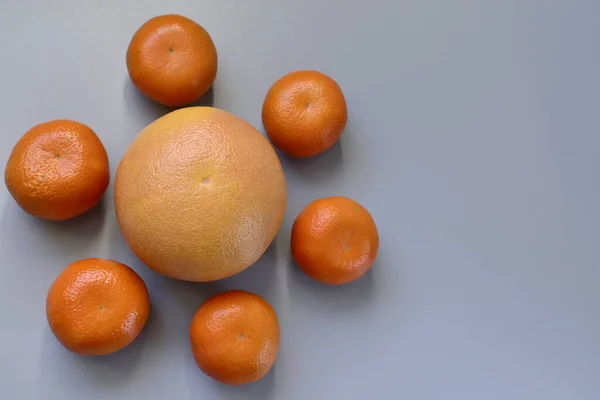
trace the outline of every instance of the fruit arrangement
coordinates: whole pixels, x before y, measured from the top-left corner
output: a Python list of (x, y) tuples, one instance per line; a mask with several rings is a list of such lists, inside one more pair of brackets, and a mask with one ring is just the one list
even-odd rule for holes
[[(182, 107), (152, 122), (135, 137), (116, 169), (114, 201), (118, 226), (132, 252), (149, 268), (173, 279), (205, 283), (235, 275), (255, 263), (272, 243), (282, 224), (287, 201), (286, 180), (276, 149), (288, 157), (308, 158), (329, 150), (339, 139), (347, 122), (347, 106), (342, 90), (334, 80), (318, 71), (296, 71), (278, 79), (268, 91), (261, 111), (266, 137), (244, 120), (222, 109), (191, 106), (209, 90), (217, 75), (218, 63), (217, 50), (208, 32), (195, 22), (180, 15), (165, 15), (150, 19), (134, 34), (126, 53), (127, 70), (135, 88), (152, 100), (168, 107)], [(101, 199), (109, 184), (110, 174), (107, 152), (94, 130), (78, 121), (54, 120), (33, 127), (15, 144), (5, 169), (5, 183), (12, 197), (23, 210), (36, 217), (57, 221), (73, 218), (93, 208)], [(147, 286), (134, 270), (118, 261), (93, 258), (76, 261), (64, 268), (48, 290), (46, 308), (49, 327), (56, 338), (66, 349), (81, 355), (99, 356), (115, 352), (131, 344), (143, 329), (151, 311)], [(225, 384), (237, 385), (255, 381), (266, 375), (275, 362), (281, 338), (276, 310), (262, 297), (239, 289), (215, 295), (200, 305), (190, 323), (190, 349), (199, 368), (210, 377)], [(298, 216), (292, 227), (290, 251), (298, 267), (314, 280), (331, 285), (346, 284), (362, 277), (373, 265), (379, 246), (377, 227), (370, 213), (356, 201), (341, 196), (313, 200)]]

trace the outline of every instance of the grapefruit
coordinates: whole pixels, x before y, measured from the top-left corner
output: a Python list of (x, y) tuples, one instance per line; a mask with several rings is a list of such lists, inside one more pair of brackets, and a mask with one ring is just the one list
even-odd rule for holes
[(280, 162), (274, 150), (265, 137), (248, 123), (228, 112), (210, 107), (190, 107), (171, 112), (147, 126), (136, 138), (126, 152), (118, 167), (115, 180), (115, 203), (117, 219), (121, 230), (132, 251), (148, 266), (158, 272), (176, 279), (201, 282), (217, 280), (239, 273), (258, 260), (273, 240), (282, 223), (286, 202), (286, 182)]

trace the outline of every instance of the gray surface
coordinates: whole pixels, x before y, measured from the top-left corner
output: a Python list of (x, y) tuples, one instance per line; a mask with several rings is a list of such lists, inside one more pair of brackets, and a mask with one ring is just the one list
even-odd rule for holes
[[(101, 137), (110, 155), (112, 172), (137, 131), (166, 111), (138, 95), (128, 81), (123, 54), (133, 33), (150, 16), (171, 12), (186, 14), (204, 25), (214, 37), (220, 56), (220, 70), (213, 93), (214, 105), (232, 111), (260, 127), (260, 108), (267, 89), (275, 79), (294, 69), (315, 68), (333, 76), (346, 92), (350, 121), (340, 144), (324, 156), (308, 161), (283, 160), (289, 183), (289, 207), (278, 240), (258, 264), (235, 278), (212, 284), (188, 284), (161, 278), (139, 263), (125, 245), (116, 225), (110, 188), (101, 207), (76, 220), (58, 224), (37, 220), (21, 212), (3, 187), (0, 191), (0, 399), (173, 399), (324, 399), (597, 400), (600, 396), (600, 281), (598, 243), (600, 236), (599, 122), (600, 70), (600, 1), (551, 0), (264, 1), (55, 1), (3, 0), (0, 6), (0, 122), (0, 165), (4, 165), (14, 143), (30, 126), (49, 119), (70, 118), (89, 124)], [(94, 256), (113, 258), (133, 266), (150, 286), (153, 308), (148, 327), (136, 343), (118, 354), (103, 358), (82, 358), (68, 353), (55, 341), (46, 324), (44, 303), (47, 289), (61, 268), (73, 260)], [(275, 368), (262, 382), (230, 389), (206, 378), (194, 365), (188, 346), (188, 324), (194, 310), (209, 294), (231, 288), (244, 288), (264, 295), (276, 307), (282, 327), (282, 347)], [(373, 271), (356, 284), (332, 289), (310, 281), (291, 264), (288, 248), (293, 217), (313, 198), (336, 194), (351, 196), (371, 210), (380, 228), (381, 252)]]

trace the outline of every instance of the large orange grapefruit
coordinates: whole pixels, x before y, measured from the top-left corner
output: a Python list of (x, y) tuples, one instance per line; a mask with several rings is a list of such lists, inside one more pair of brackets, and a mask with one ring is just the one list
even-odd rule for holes
[(275, 237), (283, 219), (286, 202), (286, 182), (280, 162), (273, 148), (262, 134), (245, 121), (225, 111), (209, 107), (190, 107), (171, 112), (147, 126), (134, 140), (118, 166), (115, 182), (115, 204), (118, 223), (125, 238), (134, 253), (147, 265), (158, 272), (173, 278), (191, 281), (212, 281), (233, 275), (247, 268), (261, 256)]

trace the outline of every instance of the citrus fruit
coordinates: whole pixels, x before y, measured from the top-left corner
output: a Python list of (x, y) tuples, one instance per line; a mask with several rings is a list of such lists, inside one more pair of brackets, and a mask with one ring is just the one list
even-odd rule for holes
[(263, 298), (255, 294), (240, 290), (223, 292), (208, 299), (198, 309), (193, 317), (190, 328), (190, 338), (192, 351), (197, 364), (204, 373), (216, 380), (226, 384), (235, 385), (253, 382), (265, 376), (274, 363), (278, 352), (280, 333), (277, 315), (271, 305)]
[(142, 279), (129, 267), (116, 261), (93, 258), (77, 261), (67, 266), (58, 276), (49, 289), (46, 305), (47, 318), (52, 332), (62, 345), (72, 352), (83, 355), (106, 355), (126, 347), (138, 336), (147, 321), (150, 306), (148, 292)]
[(345, 98), (339, 85), (331, 78), (317, 71), (295, 71), (277, 80), (269, 90), (264, 101), (262, 112), (263, 125), (270, 140), (279, 150), (293, 157), (302, 158), (310, 157), (323, 152), (332, 147), (342, 134), (347, 121), (347, 110)]
[(144, 94), (151, 99), (164, 105), (174, 107), (187, 105), (197, 100), (205, 94), (214, 82), (217, 72), (217, 54), (215, 46), (210, 36), (205, 29), (192, 20), (180, 15), (161, 15), (153, 18), (144, 23), (134, 35), (127, 50), (126, 61), (129, 75), (134, 85)]
[(118, 167), (115, 182), (115, 202), (117, 219), (122, 232), (132, 251), (148, 266), (158, 272), (176, 279), (192, 281), (212, 281), (230, 276), (243, 270), (255, 262), (264, 252), (274, 238), (282, 222), (286, 203), (286, 184), (282, 168), (276, 153), (265, 137), (245, 121), (225, 111), (210, 107), (190, 107), (171, 112), (147, 126), (136, 138), (126, 152)]
[(379, 243), (378, 233), (374, 220), (368, 211), (358, 203), (346, 197), (330, 197), (313, 201), (299, 214), (293, 225), (291, 237), (291, 249), (293, 257), (300, 268), (309, 276), (323, 283), (334, 285), (349, 283), (361, 277), (370, 269), (377, 254)]
[(49, 220), (64, 220), (81, 214), (90, 209), (99, 202), (109, 183), (109, 162), (106, 150), (97, 135), (87, 126), (79, 122), (68, 120), (56, 120), (43, 123), (33, 127), (21, 137), (12, 150), (5, 169), (5, 183), (10, 193), (20, 207), (32, 215)]

